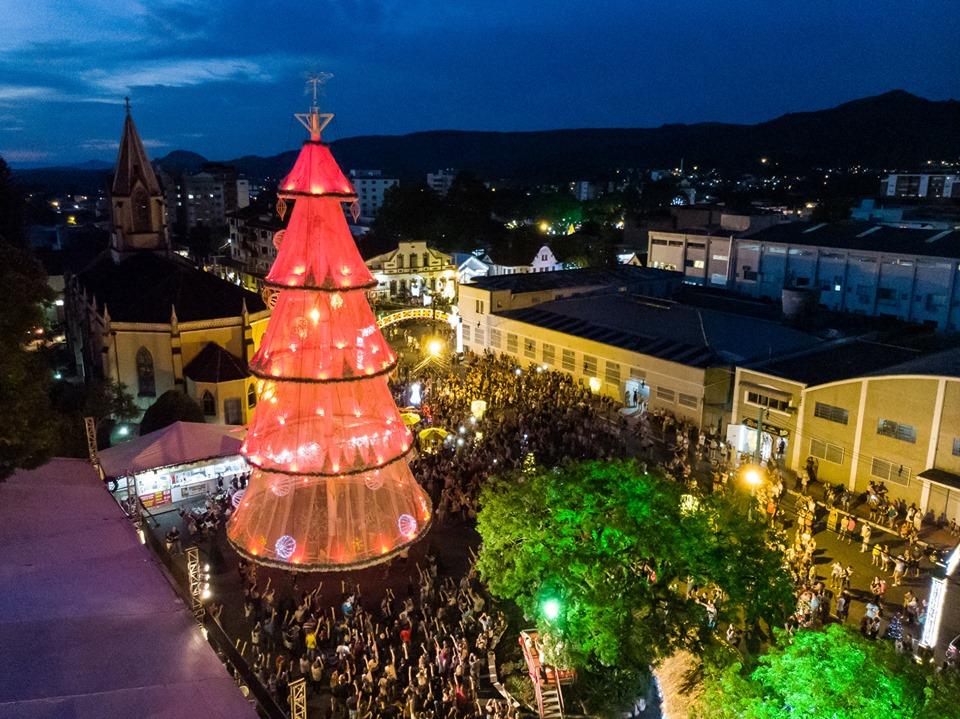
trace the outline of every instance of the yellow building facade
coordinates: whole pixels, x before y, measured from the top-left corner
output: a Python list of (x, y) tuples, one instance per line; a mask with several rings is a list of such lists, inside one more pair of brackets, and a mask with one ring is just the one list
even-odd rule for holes
[[(960, 519), (960, 350), (953, 349), (854, 376), (816, 384), (775, 374), (777, 368), (737, 369), (730, 437), (746, 440), (737, 449), (750, 453), (755, 449), (757, 421), (763, 421), (762, 454), (767, 457), (781, 437), (788, 444), (783, 459), (788, 468), (799, 470), (811, 456), (817, 459), (819, 480), (844, 486), (856, 493), (866, 492), (871, 482), (884, 481), (892, 496), (949, 519)], [(831, 352), (805, 357), (808, 363), (831, 362)], [(862, 351), (882, 353), (884, 346), (863, 347)]]

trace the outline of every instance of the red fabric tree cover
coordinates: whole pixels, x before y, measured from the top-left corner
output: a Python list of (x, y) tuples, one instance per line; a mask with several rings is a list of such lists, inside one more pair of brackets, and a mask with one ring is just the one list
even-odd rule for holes
[[(431, 522), (431, 503), (412, 475), (405, 458), (413, 442), (389, 390), (386, 375), (396, 364), (396, 356), (382, 335), (364, 293), (375, 284), (354, 243), (340, 205), (357, 197), (316, 130), (304, 145), (291, 173), (280, 182), (280, 198), (295, 200), (288, 227), (278, 239), (278, 255), (265, 283), (277, 291), (275, 308), (258, 351), (249, 366), (258, 379), (258, 402), (241, 452), (253, 469), (251, 480), (228, 525), (228, 539), (239, 553), (257, 562), (302, 571), (331, 571), (362, 567), (386, 561), (420, 538)], [(320, 128), (315, 108), (311, 127)]]

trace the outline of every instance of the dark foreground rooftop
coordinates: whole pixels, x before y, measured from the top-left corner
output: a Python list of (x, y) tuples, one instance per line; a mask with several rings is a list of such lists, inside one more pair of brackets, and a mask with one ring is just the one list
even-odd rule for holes
[(257, 716), (201, 634), (192, 614), (171, 588), (152, 553), (139, 542), (133, 528), (86, 460), (56, 459), (37, 470), (19, 472), (0, 486), (0, 719), (128, 719), (133, 716), (172, 719), (253, 719)]

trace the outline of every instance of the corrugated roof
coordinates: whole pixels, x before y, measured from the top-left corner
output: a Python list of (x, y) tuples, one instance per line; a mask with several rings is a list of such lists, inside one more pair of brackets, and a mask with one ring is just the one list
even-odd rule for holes
[(745, 239), (777, 243), (824, 247), (840, 249), (952, 258), (960, 258), (960, 229), (947, 230), (899, 228), (867, 222), (815, 223), (790, 222), (776, 225), (751, 233), (747, 236), (740, 235)]
[(706, 368), (792, 352), (819, 341), (816, 337), (781, 324), (749, 316), (701, 308), (670, 301), (632, 295), (611, 294), (558, 300), (528, 308), (495, 313), (506, 318), (693, 367)]

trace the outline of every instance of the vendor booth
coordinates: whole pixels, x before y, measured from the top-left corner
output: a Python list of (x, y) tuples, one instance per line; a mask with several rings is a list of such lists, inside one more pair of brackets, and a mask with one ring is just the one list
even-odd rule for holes
[(101, 451), (99, 457), (108, 486), (118, 499), (125, 500), (135, 493), (140, 499), (144, 507), (154, 512), (175, 509), (179, 502), (203, 495), (217, 493), (217, 479), (222, 480), (224, 487), (229, 487), (232, 480), (247, 474), (250, 469), (239, 453), (246, 430), (242, 427), (214, 424), (177, 422), (169, 426), (117, 446)]

